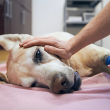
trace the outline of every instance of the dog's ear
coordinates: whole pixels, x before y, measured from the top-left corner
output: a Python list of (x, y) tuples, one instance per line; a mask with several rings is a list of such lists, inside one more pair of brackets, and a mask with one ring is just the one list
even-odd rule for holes
[(5, 50), (10, 51), (12, 50), (14, 46), (18, 44), (18, 46), (20, 42), (28, 38), (29, 38), (33, 37), (27, 34), (7, 34), (5, 35), (0, 35), (0, 45), (2, 45), (3, 46)]
[(6, 75), (2, 73), (0, 73), (0, 83), (9, 83), (9, 79), (8, 81), (7, 75)]

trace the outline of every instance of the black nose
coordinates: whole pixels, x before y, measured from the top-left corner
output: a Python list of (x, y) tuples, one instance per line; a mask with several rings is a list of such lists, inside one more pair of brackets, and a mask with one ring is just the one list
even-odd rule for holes
[(60, 73), (59, 74), (55, 74), (53, 77), (53, 80), (51, 84), (51, 90), (55, 93), (69, 93), (73, 91), (74, 90), (78, 90), (80, 85), (82, 84), (80, 84), (81, 82), (81, 78), (77, 75), (79, 74), (75, 73), (75, 81), (74, 86), (72, 82), (71, 84), (64, 74)]
[(74, 91), (80, 90), (79, 89), (81, 85), (81, 79), (77, 70), (75, 73), (74, 82), (74, 86), (73, 84), (72, 88)]

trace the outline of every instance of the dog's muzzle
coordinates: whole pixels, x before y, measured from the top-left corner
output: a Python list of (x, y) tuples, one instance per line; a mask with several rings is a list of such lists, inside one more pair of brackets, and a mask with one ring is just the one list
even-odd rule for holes
[(50, 88), (54, 93), (71, 93), (71, 92), (79, 90), (79, 89), (81, 85), (81, 79), (77, 71), (75, 73), (74, 80), (74, 84), (71, 84), (67, 78), (66, 78), (65, 74), (61, 73), (57, 74), (54, 75), (53, 78)]

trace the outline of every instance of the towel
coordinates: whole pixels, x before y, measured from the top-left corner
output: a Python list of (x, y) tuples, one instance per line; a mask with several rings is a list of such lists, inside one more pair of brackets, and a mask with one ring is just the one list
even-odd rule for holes
[[(55, 94), (49, 89), (45, 88), (35, 87), (27, 88), (11, 84), (0, 84), (0, 110), (110, 110), (110, 75), (106, 73), (100, 73), (96, 75), (91, 77), (82, 78), (82, 83), (81, 88), (79, 91), (75, 91), (71, 93), (65, 94)], [(1, 64), (0, 67), (0, 72), (6, 73), (6, 64)]]

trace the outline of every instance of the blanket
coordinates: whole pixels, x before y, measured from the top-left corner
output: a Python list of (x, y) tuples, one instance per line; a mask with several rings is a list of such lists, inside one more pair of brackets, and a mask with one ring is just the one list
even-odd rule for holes
[[(81, 88), (79, 91), (74, 91), (73, 93), (63, 94), (55, 94), (51, 92), (51, 90), (44, 88), (35, 87), (27, 88), (11, 84), (0, 84), (0, 110), (110, 110), (110, 75), (106, 73), (100, 73), (92, 77), (87, 77), (82, 79), (82, 83)], [(1, 64), (0, 67), (0, 72), (4, 73), (5, 75), (6, 71), (6, 64)]]

